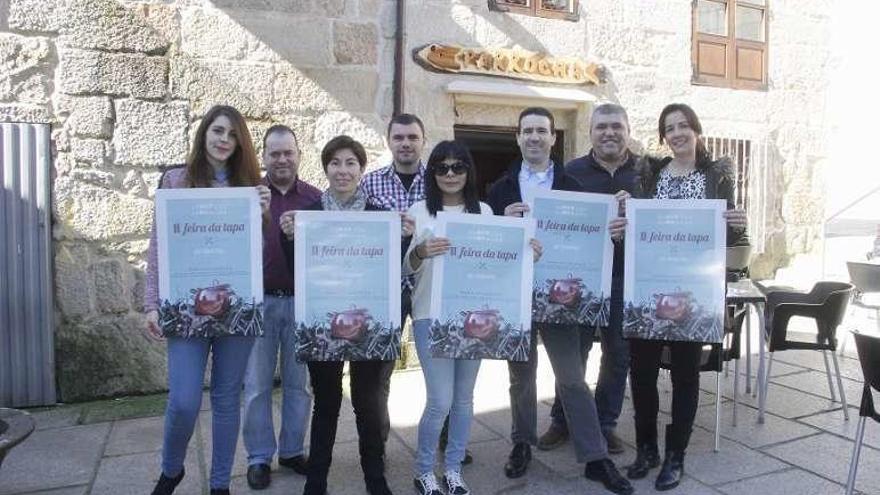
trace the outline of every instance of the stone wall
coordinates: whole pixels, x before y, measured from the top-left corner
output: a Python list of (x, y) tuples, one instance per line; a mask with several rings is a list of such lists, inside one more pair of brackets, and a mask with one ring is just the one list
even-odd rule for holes
[(161, 390), (165, 385), (164, 345), (152, 343), (141, 334), (144, 256), (152, 223), (152, 198), (162, 165), (183, 163), (194, 131), (209, 106), (219, 103), (234, 105), (246, 116), (255, 140), (273, 123), (287, 123), (298, 132), (304, 156), (302, 176), (313, 183), (324, 184), (318, 158), (321, 145), (336, 134), (350, 133), (364, 142), (374, 160), (384, 151), (382, 122), (390, 113), (390, 74), (380, 56), (387, 52), (388, 39), (381, 21), (394, 13), (390, 2), (367, 0), (230, 1), (0, 0), (0, 121), (51, 123), (55, 154), (53, 198), (56, 312), (56, 360), (60, 399), (66, 402), (105, 396)]
[[(297, 130), (304, 157), (300, 176), (319, 185), (325, 184), (317, 158), (322, 145), (336, 134), (349, 133), (366, 144), (373, 168), (387, 161), (382, 135), (392, 107), (394, 0), (0, 0), (0, 120), (51, 123), (54, 149), (54, 217), (57, 373), (61, 400), (69, 401), (165, 388), (164, 346), (148, 341), (141, 333), (144, 256), (152, 220), (152, 199), (161, 166), (182, 163), (199, 119), (212, 104), (229, 103), (244, 112), (255, 139), (272, 123), (285, 123)], [(767, 251), (756, 266), (758, 274), (770, 274), (793, 254), (814, 249), (822, 211), (818, 170), (824, 165), (827, 140), (823, 128), (831, 3), (826, 0), (772, 0), (770, 10), (770, 88), (766, 91), (736, 91), (690, 85), (691, 2), (684, 0), (582, 0), (579, 22), (542, 19), (488, 11), (486, 0), (407, 0), (406, 51), (432, 41), (470, 46), (511, 47), (581, 57), (608, 67), (609, 83), (588, 89), (600, 100), (619, 101), (629, 109), (637, 148), (657, 148), (656, 117), (664, 104), (680, 100), (695, 106), (709, 134), (754, 136), (768, 141)], [(455, 123), (513, 126), (522, 102), (459, 105), (443, 88), (457, 76), (429, 73), (409, 60), (405, 63), (406, 109), (424, 118), (430, 144), (452, 136)], [(556, 112), (560, 127), (567, 131), (567, 158), (586, 152), (587, 105)]]

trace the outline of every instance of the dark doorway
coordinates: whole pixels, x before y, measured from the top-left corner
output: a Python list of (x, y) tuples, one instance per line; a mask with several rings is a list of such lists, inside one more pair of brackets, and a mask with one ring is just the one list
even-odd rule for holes
[[(516, 127), (507, 127), (456, 125), (454, 129), (454, 137), (465, 144), (473, 156), (477, 170), (477, 180), (481, 199), (485, 200), (490, 186), (499, 179), (514, 161), (521, 160), (521, 155), (516, 139)], [(563, 163), (564, 135), (563, 131), (557, 129), (555, 144), (551, 151), (551, 159), (556, 163)]]

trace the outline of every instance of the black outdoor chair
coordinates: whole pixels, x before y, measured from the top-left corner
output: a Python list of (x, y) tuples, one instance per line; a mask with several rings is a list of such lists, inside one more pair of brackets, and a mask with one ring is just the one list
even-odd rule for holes
[[(865, 294), (876, 293), (880, 293), (880, 264), (859, 262), (847, 262), (847, 268), (849, 273), (850, 281), (855, 287), (855, 292), (851, 302), (853, 310), (856, 307), (866, 309), (874, 312), (879, 331), (880, 329), (880, 305), (867, 303), (863, 297)], [(844, 346), (844, 342), (841, 342), (839, 354), (843, 356)]]
[[(765, 310), (765, 319), (769, 340), (769, 360), (763, 383), (765, 399), (767, 394), (774, 354), (778, 351), (793, 350), (822, 350), (832, 402), (836, 401), (834, 389), (826, 351), (830, 351), (837, 378), (839, 392), (845, 418), (849, 420), (849, 416), (836, 353), (837, 345), (836, 330), (846, 313), (847, 307), (854, 291), (854, 285), (843, 282), (817, 282), (809, 293), (768, 289)], [(816, 322), (817, 330), (816, 334), (791, 331), (788, 327), (790, 319), (795, 316), (810, 318)]]
[(854, 489), (860, 453), (863, 441), (866, 419), (870, 418), (880, 423), (880, 415), (873, 404), (872, 389), (880, 392), (880, 334), (870, 335), (852, 331), (864, 377), (864, 385), (859, 413), (859, 418), (846, 489), (846, 495), (851, 495)]
[[(736, 416), (739, 369), (738, 365), (741, 354), (740, 346), (742, 325), (748, 313), (747, 309), (743, 307), (738, 308), (732, 305), (728, 305), (724, 326), (724, 335), (721, 343), (703, 345), (700, 372), (712, 371), (716, 372), (715, 430), (715, 438), (714, 451), (718, 453), (720, 442), (721, 392), (721, 373), (724, 368), (724, 363), (734, 360), (733, 416), (732, 423), (736, 427)], [(661, 369), (670, 370), (670, 351), (668, 347), (664, 346), (661, 356)]]

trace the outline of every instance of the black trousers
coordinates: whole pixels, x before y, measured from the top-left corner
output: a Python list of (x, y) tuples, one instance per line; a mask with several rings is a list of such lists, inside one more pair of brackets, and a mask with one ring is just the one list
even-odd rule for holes
[(691, 342), (669, 342), (652, 340), (633, 339), (629, 341), (631, 355), (630, 374), (632, 397), (635, 414), (636, 440), (638, 445), (657, 444), (657, 419), (659, 403), (657, 380), (661, 362), (661, 354), (664, 346), (670, 347), (670, 370), (673, 388), (672, 401), (672, 423), (666, 427), (666, 450), (685, 451), (688, 445), (698, 404), (700, 363), (703, 344)]
[[(326, 491), (328, 474), (332, 459), (332, 453), (336, 438), (338, 419), (342, 401), (342, 379), (344, 362), (308, 362), (314, 400), (311, 428), (308, 474), (304, 494), (322, 494)], [(352, 361), (350, 366), (351, 399), (358, 433), (360, 458), (365, 481), (369, 482), (384, 477), (384, 440), (382, 436), (383, 419), (387, 417), (387, 402), (383, 393), (383, 371), (390, 362), (382, 361)]]

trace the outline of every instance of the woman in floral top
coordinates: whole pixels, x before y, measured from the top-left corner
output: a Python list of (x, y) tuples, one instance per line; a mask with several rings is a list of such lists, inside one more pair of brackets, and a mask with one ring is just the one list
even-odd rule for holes
[[(670, 348), (670, 365), (673, 388), (672, 407), (672, 422), (666, 427), (665, 446), (666, 453), (662, 468), (655, 482), (656, 490), (669, 490), (681, 483), (684, 455), (689, 442), (698, 402), (700, 367), (703, 343), (694, 342), (630, 339), (632, 399), (635, 411), (637, 458), (627, 471), (627, 476), (632, 479), (644, 478), (650, 470), (660, 464), (657, 437), (657, 419), (659, 398), (657, 380), (663, 346)], [(728, 207), (725, 216), (727, 223), (727, 245), (737, 245), (745, 239), (746, 217), (744, 210), (735, 209), (733, 164), (727, 157), (713, 161), (702, 140), (702, 127), (696, 114), (688, 105), (671, 103), (662, 110), (658, 124), (659, 138), (671, 148), (673, 156), (660, 159), (647, 157), (640, 160), (636, 197), (652, 199), (726, 199)], [(625, 218), (618, 218), (608, 227), (613, 239), (622, 238), (626, 223)]]

